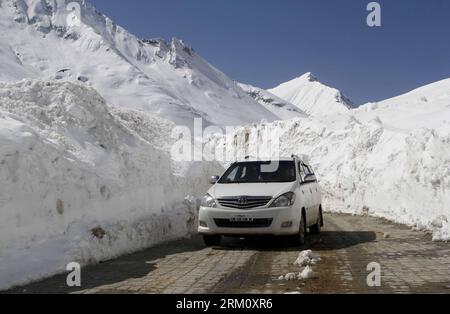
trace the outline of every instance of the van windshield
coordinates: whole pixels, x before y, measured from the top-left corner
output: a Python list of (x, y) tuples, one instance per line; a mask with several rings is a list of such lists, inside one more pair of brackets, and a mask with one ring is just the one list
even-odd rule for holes
[(243, 183), (260, 183), (283, 182), (294, 182), (296, 179), (295, 161), (277, 161), (269, 162), (257, 161), (251, 162), (242, 162), (233, 164), (225, 173), (218, 182), (220, 184)]

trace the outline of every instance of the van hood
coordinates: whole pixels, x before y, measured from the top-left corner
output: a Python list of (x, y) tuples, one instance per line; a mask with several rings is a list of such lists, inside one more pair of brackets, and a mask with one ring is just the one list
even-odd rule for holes
[(233, 196), (266, 196), (277, 197), (282, 194), (293, 191), (295, 186), (296, 186), (297, 182), (290, 182), (286, 183), (251, 183), (229, 184), (217, 184), (212, 187), (208, 192), (213, 198), (219, 198)]

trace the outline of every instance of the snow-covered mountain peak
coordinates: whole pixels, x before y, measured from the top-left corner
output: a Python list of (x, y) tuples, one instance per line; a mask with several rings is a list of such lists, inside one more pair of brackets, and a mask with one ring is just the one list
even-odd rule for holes
[(306, 73), (291, 80), (287, 82), (283, 83), (276, 87), (276, 88), (284, 85), (290, 83), (288, 84), (292, 86), (296, 85), (300, 86), (309, 82), (318, 82), (318, 80), (316, 76), (311, 72), (306, 72)]
[(319, 81), (315, 75), (310, 72), (308, 72), (303, 75), (269, 90), (268, 91), (277, 96), (295, 105), (308, 114), (315, 116), (319, 116), (340, 113), (347, 113), (353, 106), (352, 102), (337, 89), (327, 86)]
[(251, 97), (267, 109), (282, 119), (289, 119), (295, 117), (307, 117), (308, 115), (296, 106), (286, 101), (267, 91), (257, 87), (248, 84), (238, 83), (241, 88)]
[(306, 81), (313, 82), (318, 81), (317, 77), (311, 72), (308, 72), (306, 73), (294, 80), (302, 81)]
[(241, 125), (265, 120), (272, 121), (280, 118), (250, 97), (232, 80), (219, 70), (211, 65), (195, 52), (193, 48), (181, 40), (174, 38), (169, 42), (159, 39), (140, 39), (114, 23), (85, 0), (5, 0), (1, 2), (0, 19), (0, 42), (5, 43), (0, 49), (0, 81), (15, 81), (27, 78), (79, 81), (93, 87), (113, 106), (129, 108), (159, 115), (178, 124), (192, 125), (194, 118), (203, 118), (205, 126), (210, 124), (223, 125)]
[(84, 23), (89, 26), (93, 21), (92, 17), (95, 17), (106, 20), (107, 18), (86, 2), (81, 0), (4, 0), (4, 9), (13, 15), (13, 20), (16, 22), (29, 24), (35, 26), (36, 30), (47, 33), (53, 30), (65, 31), (68, 28), (78, 26)]
[(173, 38), (170, 44), (171, 60), (170, 59), (171, 63), (172, 64), (176, 67), (183, 66), (189, 66), (188, 60), (194, 57), (195, 53), (194, 49), (183, 41), (176, 38)]
[(149, 61), (153, 58), (146, 58), (150, 49), (152, 57), (156, 56), (165, 60), (177, 68), (190, 66), (190, 59), (197, 57), (193, 48), (180, 39), (174, 38), (168, 42), (163, 39), (139, 39), (112, 21), (87, 2), (83, 0), (7, 0), (6, 5), (15, 22), (32, 25), (38, 32), (45, 33), (54, 32), (65, 39), (77, 40), (81, 37), (87, 38), (96, 44), (92, 46), (106, 45), (113, 49), (116, 49), (125, 56)]

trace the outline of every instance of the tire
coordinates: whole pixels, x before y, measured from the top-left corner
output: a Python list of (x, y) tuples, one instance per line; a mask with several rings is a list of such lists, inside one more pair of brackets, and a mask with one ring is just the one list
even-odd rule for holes
[(302, 218), (300, 223), (299, 232), (297, 236), (296, 234), (296, 241), (299, 245), (303, 245), (305, 243), (306, 239), (306, 217), (304, 212), (302, 209)]
[(323, 219), (322, 208), (320, 207), (319, 209), (317, 223), (314, 225), (310, 227), (310, 233), (316, 235), (320, 234), (321, 230), (321, 228), (324, 224), (323, 223)]
[(221, 240), (221, 236), (219, 235), (203, 235), (203, 239), (206, 246), (210, 247), (212, 246), (216, 246), (220, 244)]
[(321, 227), (324, 227), (324, 223), (323, 212), (321, 204), (320, 206), (320, 215), (321, 223)]

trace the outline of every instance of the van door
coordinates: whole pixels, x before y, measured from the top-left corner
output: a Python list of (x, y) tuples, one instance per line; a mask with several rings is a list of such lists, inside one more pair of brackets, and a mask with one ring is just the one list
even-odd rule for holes
[(316, 212), (315, 216), (317, 217), (318, 216), (319, 210), (321, 204), (321, 200), (319, 188), (318, 184), (317, 179), (313, 170), (311, 166), (307, 165), (308, 171), (309, 169), (309, 174), (312, 175), (312, 182), (313, 182), (311, 187), (312, 189), (312, 195), (314, 211)]
[(317, 179), (315, 174), (310, 165), (304, 165), (307, 169), (306, 168), (306, 173), (311, 183), (312, 200), (314, 209), (318, 211), (319, 210), (320, 202), (319, 192), (318, 188)]
[(314, 207), (313, 206), (314, 203), (312, 189), (312, 183), (306, 182), (307, 169), (303, 163), (299, 162), (300, 184), (300, 195), (302, 205), (304, 206), (306, 211), (306, 215), (307, 227), (314, 223), (316, 218), (313, 218)]

